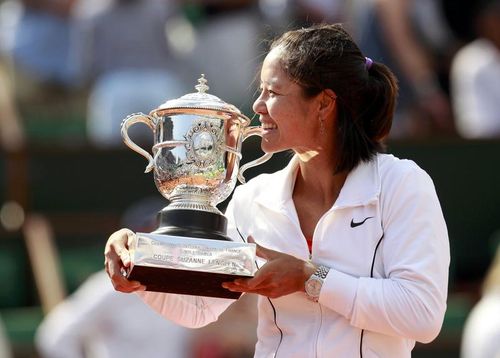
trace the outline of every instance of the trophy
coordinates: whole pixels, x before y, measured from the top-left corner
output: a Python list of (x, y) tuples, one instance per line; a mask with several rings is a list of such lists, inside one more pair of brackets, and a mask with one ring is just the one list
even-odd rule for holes
[[(237, 178), (244, 183), (243, 171), (267, 161), (273, 154), (267, 154), (239, 168), (242, 142), (250, 136), (262, 136), (262, 129), (257, 126), (249, 126), (251, 121), (235, 107), (208, 93), (207, 81), (203, 74), (194, 88), (198, 91), (165, 102), (148, 115), (141, 113), (131, 114), (122, 122), (121, 133), (125, 144), (148, 160), (145, 172), (153, 171), (155, 183), (159, 191), (170, 203), (158, 213), (158, 228), (151, 233), (136, 233), (135, 238), (129, 248), (131, 255), (131, 264), (125, 275), (131, 280), (140, 281), (149, 291), (166, 292), (215, 297), (238, 298), (241, 294), (222, 288), (221, 283), (235, 279), (252, 277), (256, 271), (254, 243), (234, 242), (226, 235), (227, 220), (216, 206), (230, 195), (235, 187)], [(138, 123), (146, 124), (155, 135), (151, 153), (134, 143), (128, 135), (129, 127)]]

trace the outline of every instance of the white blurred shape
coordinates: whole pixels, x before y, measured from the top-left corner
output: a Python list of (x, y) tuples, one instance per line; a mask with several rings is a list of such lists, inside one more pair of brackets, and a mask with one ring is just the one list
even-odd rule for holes
[(23, 225), (25, 218), (25, 214), (23, 208), (17, 203), (13, 201), (9, 201), (4, 204), (0, 210), (0, 221), (6, 230), (11, 231), (15, 231), (19, 229)]

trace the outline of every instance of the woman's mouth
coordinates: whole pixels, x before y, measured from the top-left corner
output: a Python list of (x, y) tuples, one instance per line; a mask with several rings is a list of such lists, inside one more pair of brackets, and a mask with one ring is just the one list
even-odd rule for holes
[(273, 123), (262, 123), (261, 126), (262, 129), (267, 130), (272, 130), (277, 129), (277, 125)]

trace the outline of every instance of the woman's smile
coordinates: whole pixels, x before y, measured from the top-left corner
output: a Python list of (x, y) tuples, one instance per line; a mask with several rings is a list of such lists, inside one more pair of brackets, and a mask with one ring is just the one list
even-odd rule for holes
[(264, 130), (273, 130), (278, 128), (276, 124), (272, 123), (262, 123), (261, 126)]

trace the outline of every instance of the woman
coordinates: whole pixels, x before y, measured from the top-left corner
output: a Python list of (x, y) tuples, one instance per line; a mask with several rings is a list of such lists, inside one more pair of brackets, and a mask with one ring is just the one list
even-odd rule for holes
[[(388, 68), (363, 56), (356, 45), (340, 25), (318, 25), (310, 28), (287, 32), (273, 43), (261, 69), (261, 93), (253, 105), (264, 130), (262, 149), (268, 153), (292, 149), (295, 155), (286, 168), (273, 174), (264, 174), (237, 188), (226, 212), (229, 222), (229, 234), (236, 240), (252, 240), (258, 244), (257, 254), (267, 261), (251, 279), (223, 283), (228, 290), (258, 294), (259, 319), (255, 357), (409, 357), (415, 341), (430, 342), (439, 333), (445, 311), (449, 260), (449, 248), (446, 227), (432, 181), (415, 163), (379, 153), (389, 132), (397, 94), (396, 80)], [(167, 318), (185, 326), (198, 327), (214, 321), (234, 301), (148, 292), (138, 292), (143, 300)], [(129, 265), (127, 239), (134, 234), (125, 228), (110, 236), (106, 249), (106, 267), (116, 289), (127, 293), (145, 289), (137, 282), (129, 282), (120, 275), (120, 269)]]

